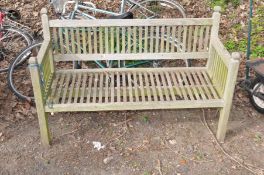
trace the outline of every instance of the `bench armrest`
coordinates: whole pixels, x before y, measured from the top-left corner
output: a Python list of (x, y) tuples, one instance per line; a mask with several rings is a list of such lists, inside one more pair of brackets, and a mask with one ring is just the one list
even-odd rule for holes
[(227, 98), (227, 94), (233, 93), (232, 89), (234, 88), (236, 82), (239, 64), (239, 61), (240, 57), (239, 53), (235, 52), (230, 55), (218, 37), (212, 37), (210, 46), (209, 55), (209, 59), (207, 67), (210, 76), (220, 97), (224, 99)]
[(44, 40), (38, 53), (37, 58), (35, 57), (31, 57), (29, 60), (29, 67), (31, 74), (32, 83), (39, 83), (40, 85), (41, 90), (43, 98), (44, 98), (48, 95), (53, 77), (54, 73), (54, 67), (53, 58), (51, 41), (47, 40)]

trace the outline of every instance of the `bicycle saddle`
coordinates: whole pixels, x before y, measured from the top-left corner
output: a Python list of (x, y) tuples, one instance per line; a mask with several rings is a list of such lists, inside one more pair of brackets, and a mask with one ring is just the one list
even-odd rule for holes
[(120, 15), (114, 16), (109, 16), (108, 19), (133, 19), (133, 13), (131, 12), (126, 12)]

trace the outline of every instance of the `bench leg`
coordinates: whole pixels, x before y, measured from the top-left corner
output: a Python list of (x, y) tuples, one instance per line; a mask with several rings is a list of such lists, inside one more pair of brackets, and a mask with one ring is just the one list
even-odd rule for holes
[(217, 134), (217, 138), (220, 142), (224, 142), (225, 137), (227, 128), (227, 125), (230, 113), (231, 107), (231, 106), (229, 107), (225, 107), (220, 110), (220, 115), (218, 125)]
[(43, 145), (44, 146), (46, 147), (50, 145), (50, 140), (51, 142), (50, 135), (48, 124), (48, 113), (42, 112), (38, 112), (38, 117), (40, 130), (41, 142)]

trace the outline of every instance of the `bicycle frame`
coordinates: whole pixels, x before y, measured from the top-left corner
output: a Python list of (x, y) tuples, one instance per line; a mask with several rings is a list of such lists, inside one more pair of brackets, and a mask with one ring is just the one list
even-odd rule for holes
[(133, 0), (122, 0), (121, 3), (120, 8), (120, 12), (118, 13), (102, 9), (98, 9), (93, 3), (89, 2), (84, 2), (82, 3), (87, 5), (78, 4), (80, 3), (73, 1), (69, 1), (64, 4), (63, 13), (63, 14), (65, 13), (65, 9), (68, 3), (69, 4), (73, 4), (75, 3), (74, 11), (73, 13), (77, 12), (83, 16), (92, 19), (96, 19), (92, 16), (87, 14), (80, 11), (80, 9), (83, 9), (88, 10), (94, 13), (101, 13), (103, 14), (116, 16), (124, 13), (125, 11), (125, 4), (127, 3), (131, 4), (135, 6), (137, 6), (145, 10), (154, 15), (155, 13), (141, 5), (140, 3)]

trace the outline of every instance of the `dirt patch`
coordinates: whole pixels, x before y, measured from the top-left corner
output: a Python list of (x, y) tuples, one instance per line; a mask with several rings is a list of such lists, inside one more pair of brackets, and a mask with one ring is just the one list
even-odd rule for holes
[[(161, 111), (127, 112), (79, 113), (72, 113), (56, 114), (55, 117), (50, 117), (50, 124), (53, 137), (53, 145), (48, 149), (44, 149), (40, 146), (38, 122), (35, 120), (23, 122), (16, 125), (7, 125), (3, 131), (3, 134), (6, 138), (1, 142), (0, 151), (1, 156), (0, 167), (1, 174), (37, 174), (40, 172), (43, 174), (159, 174), (160, 171), (164, 174), (249, 174), (250, 173), (224, 156), (217, 146), (207, 129), (202, 124), (200, 120), (202, 114), (202, 110), (163, 110)], [(262, 126), (264, 123), (263, 117), (253, 111), (255, 117), (249, 117), (247, 109), (234, 105), (231, 115), (226, 141), (223, 146), (231, 155), (242, 159), (257, 166), (261, 166), (264, 159), (264, 131)], [(211, 128), (216, 130), (218, 119), (215, 115), (215, 110), (206, 111), (206, 118)], [(98, 150), (94, 148), (93, 141), (101, 142), (106, 148)]]

